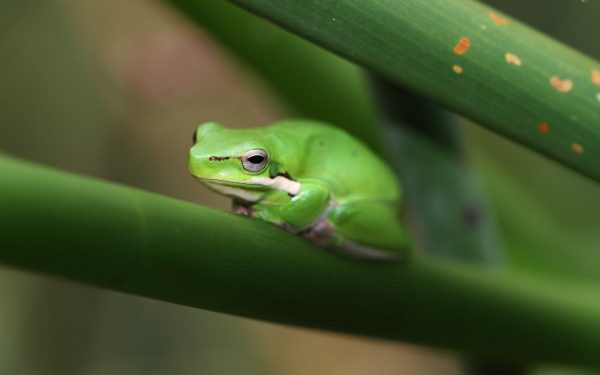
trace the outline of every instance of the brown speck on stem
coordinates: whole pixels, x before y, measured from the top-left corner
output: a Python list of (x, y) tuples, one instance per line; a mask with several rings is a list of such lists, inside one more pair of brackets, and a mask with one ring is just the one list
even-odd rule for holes
[(509, 23), (507, 19), (499, 15), (494, 12), (490, 12), (489, 14), (490, 20), (491, 18), (493, 22), (500, 26), (507, 26)]
[(538, 131), (542, 134), (546, 134), (550, 131), (549, 126), (547, 122), (543, 122), (538, 125)]
[(600, 69), (593, 69), (591, 72), (591, 79), (594, 84), (600, 86)]
[(458, 41), (455, 46), (453, 50), (456, 55), (462, 55), (466, 53), (470, 47), (471, 46), (471, 42), (469, 38), (465, 36), (462, 36)]
[(570, 92), (573, 87), (573, 81), (569, 79), (561, 79), (557, 76), (552, 76), (549, 81), (552, 87), (554, 87), (558, 92), (565, 93)]
[(505, 59), (507, 63), (512, 64), (517, 66), (521, 66), (521, 59), (517, 56), (511, 53), (506, 53), (505, 55)]
[(584, 149), (582, 145), (574, 142), (571, 145), (572, 150), (576, 153), (579, 154), (583, 153)]
[(454, 73), (459, 74), (461, 74), (463, 72), (463, 68), (459, 65), (453, 65), (452, 69)]

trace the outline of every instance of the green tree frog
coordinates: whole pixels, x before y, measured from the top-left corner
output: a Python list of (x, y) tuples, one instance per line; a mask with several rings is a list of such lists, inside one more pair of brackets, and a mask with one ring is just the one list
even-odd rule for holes
[(188, 171), (212, 190), (233, 198), (233, 208), (237, 213), (261, 219), (301, 235), (318, 245), (338, 253), (356, 258), (378, 260), (392, 260), (401, 258), (409, 247), (408, 237), (397, 215), (401, 190), (396, 178), (387, 165), (363, 144), (342, 130), (322, 123), (304, 120), (285, 120), (266, 127), (245, 129), (230, 129), (213, 122), (201, 124), (194, 134), (194, 144), (189, 153)]

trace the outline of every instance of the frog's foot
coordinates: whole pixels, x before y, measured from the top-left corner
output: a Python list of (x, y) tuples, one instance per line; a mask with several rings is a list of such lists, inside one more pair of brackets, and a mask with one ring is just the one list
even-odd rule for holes
[(367, 246), (358, 243), (338, 233), (330, 222), (330, 221), (323, 217), (318, 220), (315, 224), (301, 233), (307, 239), (318, 246), (323, 247), (337, 254), (360, 260), (385, 261), (397, 261), (402, 260), (402, 256), (395, 252), (385, 250)]
[(301, 232), (304, 237), (313, 243), (319, 246), (324, 247), (328, 247), (331, 242), (333, 236), (335, 232), (335, 229), (327, 219), (323, 217), (321, 217), (310, 227)]
[(252, 216), (254, 210), (251, 205), (245, 204), (239, 201), (234, 200), (232, 203), (232, 211), (237, 214), (239, 215), (246, 216)]

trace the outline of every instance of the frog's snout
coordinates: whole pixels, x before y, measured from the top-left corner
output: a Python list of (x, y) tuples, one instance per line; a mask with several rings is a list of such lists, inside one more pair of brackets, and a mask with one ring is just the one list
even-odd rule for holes
[(197, 146), (193, 146), (190, 150), (188, 157), (188, 171), (194, 176), (198, 177), (201, 172), (205, 167), (204, 162), (205, 157), (203, 157), (196, 152), (195, 152)]

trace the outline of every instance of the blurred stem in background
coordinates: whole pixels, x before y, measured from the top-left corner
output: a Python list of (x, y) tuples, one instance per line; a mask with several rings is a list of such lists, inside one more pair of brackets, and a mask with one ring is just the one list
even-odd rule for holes
[(332, 123), (345, 129), (364, 141), (376, 151), (381, 151), (381, 144), (378, 137), (372, 101), (368, 94), (368, 88), (359, 69), (351, 63), (266, 21), (254, 16), (223, 0), (167, 0), (216, 38), (222, 45), (226, 47), (245, 65), (250, 67), (263, 78), (279, 97), (286, 103), (293, 113), (299, 116), (313, 118)]
[[(505, 267), (505, 254), (494, 214), (490, 212), (490, 206), (483, 196), (481, 186), (473, 174), (470, 163), (465, 158), (463, 147), (464, 143), (455, 116), (424, 99), (376, 75), (370, 75), (382, 114), (382, 130), (388, 146), (390, 162), (400, 177), (404, 188), (404, 202), (407, 206), (409, 222), (416, 237), (422, 244), (421, 248), (433, 255), (474, 263), (491, 269)], [(470, 375), (520, 375), (526, 373), (524, 367), (464, 358), (463, 372)]]
[(404, 202), (409, 212), (409, 222), (413, 224), (413, 231), (425, 250), (438, 256), (463, 260), (491, 267), (503, 265), (506, 260), (502, 242), (493, 213), (489, 213), (489, 205), (483, 197), (480, 185), (474, 177), (464, 156), (462, 139), (458, 131), (458, 125), (451, 114), (408, 91), (382, 78), (372, 76), (375, 92), (383, 114), (382, 125), (383, 137), (387, 142), (390, 162), (400, 177), (404, 188)]

